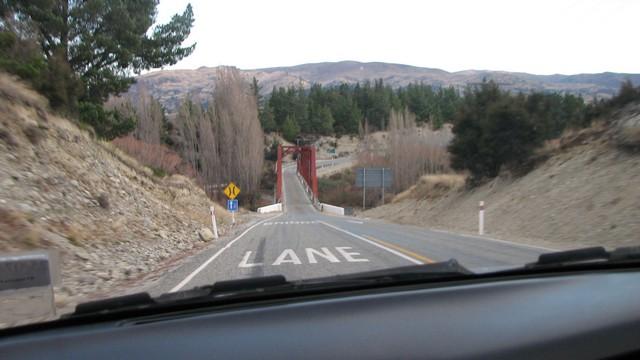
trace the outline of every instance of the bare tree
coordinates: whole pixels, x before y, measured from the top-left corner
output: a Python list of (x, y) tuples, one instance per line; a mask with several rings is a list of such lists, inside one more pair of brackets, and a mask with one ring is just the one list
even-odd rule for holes
[(137, 126), (134, 132), (135, 137), (145, 142), (152, 144), (159, 144), (162, 140), (162, 131), (164, 119), (164, 111), (160, 102), (149, 95), (146, 85), (143, 83), (138, 83), (138, 94), (136, 104)]
[(263, 134), (258, 117), (257, 102), (249, 84), (245, 82), (236, 68), (230, 67), (222, 67), (218, 69), (216, 81), (216, 90), (214, 94), (213, 105), (216, 123), (221, 172), (223, 181), (235, 181), (248, 193), (256, 193), (259, 189), (259, 184), (263, 166), (264, 149), (263, 142)]
[(220, 68), (217, 74), (215, 94), (206, 111), (199, 103), (194, 102), (190, 96), (183, 101), (176, 116), (176, 123), (180, 124), (181, 154), (197, 172), (200, 182), (206, 185), (220, 184), (232, 181), (239, 185), (245, 194), (254, 194), (258, 192), (263, 165), (264, 138), (258, 117), (258, 110), (254, 93), (235, 68)]
[(164, 110), (160, 102), (152, 97), (149, 93), (145, 84), (142, 82), (138, 84), (138, 93), (134, 96), (126, 96), (110, 97), (105, 104), (105, 108), (117, 111), (126, 116), (131, 116), (135, 117), (137, 121), (136, 128), (133, 133), (135, 138), (149, 144), (160, 144), (162, 140), (162, 133), (164, 121)]
[(388, 138), (387, 155), (389, 166), (394, 170), (394, 187), (396, 191), (402, 191), (412, 185), (424, 174), (445, 172), (449, 170), (447, 146), (452, 136), (448, 128), (436, 131), (426, 128), (416, 128), (415, 115), (406, 110), (401, 112), (393, 110), (390, 115), (388, 130)]
[(222, 180), (222, 168), (220, 165), (220, 158), (218, 145), (219, 139), (217, 138), (216, 121), (213, 110), (210, 108), (201, 113), (197, 123), (197, 127), (199, 143), (200, 169), (200, 180), (205, 184), (219, 184)]
[(195, 169), (199, 175), (201, 171), (199, 164), (199, 142), (200, 142), (197, 129), (199, 120), (201, 116), (202, 112), (201, 106), (192, 102), (190, 97), (187, 97), (182, 103), (176, 116), (177, 123), (180, 124), (179, 132), (182, 140), (179, 146), (179, 151), (184, 159)]

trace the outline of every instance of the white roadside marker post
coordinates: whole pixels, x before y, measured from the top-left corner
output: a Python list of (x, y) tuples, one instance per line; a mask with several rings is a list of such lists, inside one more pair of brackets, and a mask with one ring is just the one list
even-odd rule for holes
[(211, 217), (212, 219), (212, 223), (214, 238), (218, 239), (218, 233), (215, 215), (215, 208), (214, 206), (210, 206)]
[(483, 235), (484, 233), (484, 201), (480, 201), (479, 204), (479, 230), (478, 228), (479, 235)]

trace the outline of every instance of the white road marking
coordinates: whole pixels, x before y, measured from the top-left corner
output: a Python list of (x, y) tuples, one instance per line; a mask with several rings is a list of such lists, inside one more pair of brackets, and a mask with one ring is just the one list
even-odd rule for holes
[(274, 262), (272, 265), (277, 266), (282, 264), (283, 263), (290, 263), (298, 265), (302, 264), (302, 263), (296, 253), (291, 249), (287, 249), (282, 252)]
[(250, 263), (248, 262), (251, 255), (252, 251), (247, 251), (241, 262), (238, 266), (242, 268), (248, 268), (252, 267), (261, 266), (264, 264), (262, 263)]
[(349, 220), (345, 220), (348, 222), (356, 224), (364, 224), (364, 222), (363, 221)]
[(315, 255), (317, 255), (329, 261), (329, 262), (336, 263), (341, 261), (334, 255), (330, 252), (328, 248), (322, 246), (321, 251), (316, 250), (312, 248), (306, 248), (306, 253), (310, 264), (316, 264), (317, 262)]
[(282, 215), (282, 213), (267, 219), (262, 220), (248, 228), (237, 237), (231, 241), (204, 262), (201, 266), (196, 269), (172, 289), (168, 292), (174, 292), (178, 291), (184, 287), (188, 283), (200, 272), (221, 254), (230, 247), (237, 241), (254, 228), (263, 223), (274, 218), (278, 217)]
[(409, 261), (415, 264), (422, 265), (424, 263), (395, 250), (382, 245), (377, 243), (358, 235), (343, 229), (327, 223), (323, 221), (319, 221), (319, 223), (329, 227), (333, 229), (344, 233), (351, 236), (368, 243), (400, 257)]
[[(369, 262), (369, 259), (363, 258), (360, 252), (351, 251), (353, 247), (335, 247), (335, 251), (345, 259), (343, 260), (330, 251), (329, 247), (321, 247), (320, 250), (312, 248), (305, 248), (306, 259), (303, 259), (292, 249), (286, 249), (282, 251), (271, 265), (274, 266), (278, 266), (283, 264), (306, 265), (305, 260), (310, 264), (319, 264), (318, 257), (330, 263), (339, 263), (343, 261), (354, 263), (363, 262)], [(264, 262), (256, 263), (251, 263), (250, 259), (253, 253), (252, 251), (246, 251), (238, 267), (243, 268), (249, 268), (259, 266), (264, 266)]]
[(342, 254), (348, 262), (367, 262), (370, 260), (363, 258), (356, 258), (353, 256), (358, 256), (362, 254), (355, 252), (350, 252), (346, 251), (353, 248), (351, 247), (336, 247), (336, 250)]
[(315, 221), (286, 221), (266, 222), (262, 223), (263, 226), (280, 225), (303, 225), (316, 224), (319, 222), (314, 220)]

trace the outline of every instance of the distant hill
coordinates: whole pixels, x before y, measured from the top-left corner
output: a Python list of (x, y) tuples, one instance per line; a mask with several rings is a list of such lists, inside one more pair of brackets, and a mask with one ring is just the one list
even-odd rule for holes
[[(496, 81), (504, 89), (516, 92), (521, 91), (525, 92), (532, 91), (565, 92), (581, 95), (587, 99), (611, 97), (617, 91), (621, 82), (628, 78), (635, 84), (640, 84), (640, 74), (606, 73), (567, 75), (539, 75), (515, 72), (476, 70), (468, 70), (456, 72), (449, 72), (439, 69), (418, 67), (406, 65), (376, 62), (365, 63), (353, 61), (340, 61), (298, 65), (294, 66), (246, 70), (240, 71), (249, 81), (253, 76), (258, 80), (264, 94), (270, 93), (274, 86), (300, 85), (307, 87), (314, 82), (324, 85), (336, 85), (342, 83), (353, 83), (382, 78), (384, 82), (395, 88), (405, 86), (413, 82), (421, 82), (435, 86), (452, 86), (461, 89), (470, 84), (479, 83), (484, 79)], [(203, 67), (193, 70), (165, 70), (152, 72), (139, 77), (138, 82), (146, 85), (153, 96), (162, 102), (169, 112), (175, 112), (180, 101), (185, 95), (190, 94), (201, 101), (206, 103), (211, 96), (215, 87), (216, 67)], [(134, 94), (137, 90), (137, 84), (130, 91)]]

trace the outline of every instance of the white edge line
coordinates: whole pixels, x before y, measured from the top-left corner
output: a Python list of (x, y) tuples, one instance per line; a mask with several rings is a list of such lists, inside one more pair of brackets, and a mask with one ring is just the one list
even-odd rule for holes
[(395, 250), (382, 245), (358, 235), (348, 231), (322, 221), (317, 221), (319, 223), (351, 236), (375, 246), (384, 250), (407, 260), (415, 264), (421, 265), (425, 264), (423, 262), (415, 259), (399, 252)]
[(260, 221), (253, 225), (247, 229), (234, 239), (227, 244), (208, 259), (200, 266), (191, 273), (184, 279), (169, 291), (171, 293), (178, 291), (184, 287), (187, 284), (200, 272), (221, 254), (230, 247), (238, 240), (242, 238), (243, 236), (254, 228), (266, 221), (271, 220), (278, 217), (282, 215), (282, 213), (277, 215)]

